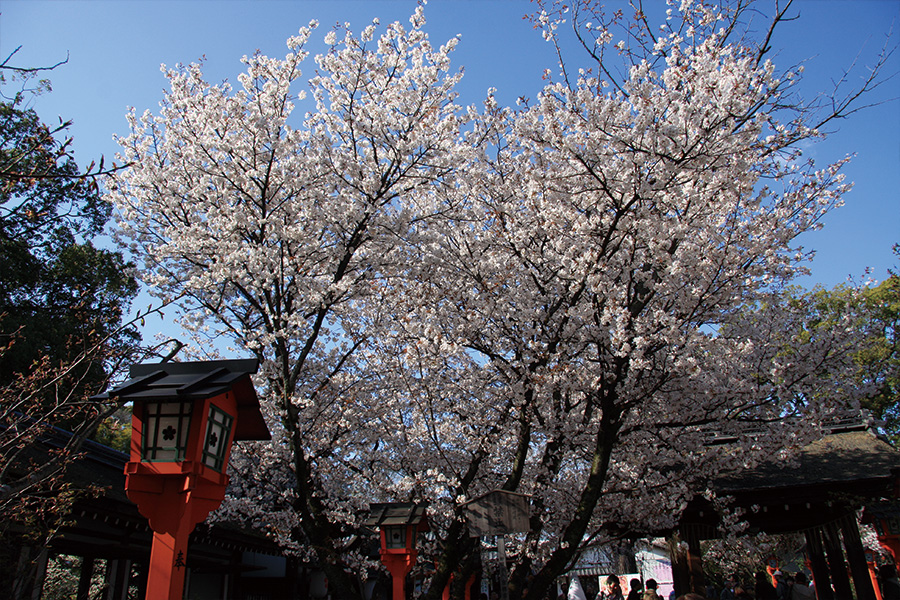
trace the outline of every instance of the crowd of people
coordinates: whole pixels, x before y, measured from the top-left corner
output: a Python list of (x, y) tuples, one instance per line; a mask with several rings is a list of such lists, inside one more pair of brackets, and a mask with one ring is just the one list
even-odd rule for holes
[(615, 575), (609, 575), (605, 580), (602, 588), (598, 594), (596, 600), (666, 600), (658, 594), (658, 583), (653, 579), (648, 579), (644, 582), (636, 578), (631, 579), (629, 583), (630, 587), (627, 597), (623, 595), (619, 578)]
[[(729, 576), (720, 591), (712, 586), (707, 587), (706, 596), (695, 593), (689, 593), (676, 598), (673, 590), (666, 599), (659, 594), (657, 582), (652, 578), (642, 582), (638, 577), (630, 580), (627, 595), (622, 590), (620, 579), (615, 575), (610, 575), (605, 578), (595, 600), (817, 600), (814, 584), (806, 573), (802, 571), (792, 573), (769, 570), (756, 572), (752, 589), (742, 583), (736, 575)], [(886, 564), (878, 569), (878, 582), (881, 600), (900, 600), (900, 578), (894, 565)]]
[[(805, 572), (799, 571), (793, 574), (779, 570), (757, 571), (755, 577), (754, 586), (752, 594), (740, 584), (735, 576), (729, 577), (724, 588), (717, 594), (707, 595), (710, 600), (816, 600), (817, 596), (813, 582)], [(877, 577), (881, 600), (900, 600), (900, 581), (898, 577), (896, 568), (891, 564), (886, 564), (879, 568)]]
[(717, 595), (714, 588), (708, 588), (707, 597), (712, 600), (816, 600), (816, 594), (809, 578), (804, 572), (800, 571), (793, 574), (783, 573), (780, 569), (770, 573), (766, 571), (758, 571), (755, 575), (753, 588), (752, 592), (738, 580), (737, 576), (732, 575), (726, 581), (724, 587)]

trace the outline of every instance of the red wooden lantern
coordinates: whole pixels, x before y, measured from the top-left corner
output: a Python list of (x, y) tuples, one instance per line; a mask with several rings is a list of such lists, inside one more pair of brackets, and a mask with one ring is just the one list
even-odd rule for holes
[(894, 565), (900, 565), (900, 500), (892, 499), (873, 502), (866, 505), (863, 513), (862, 522), (870, 524), (875, 528), (879, 545), (891, 555)]
[(148, 520), (154, 533), (146, 596), (147, 600), (179, 600), (183, 597), (188, 538), (191, 531), (222, 503), (228, 479), (226, 470), (233, 441), (243, 440), (264, 440), (272, 439), (260, 412), (259, 402), (249, 376), (259, 368), (256, 359), (132, 365), (130, 372), (131, 379), (104, 395), (133, 403), (132, 436), (129, 462), (125, 465), (126, 493)]
[(378, 528), (380, 532), (381, 558), (392, 577), (392, 600), (406, 600), (405, 581), (416, 561), (417, 556), (416, 543), (417, 533), (429, 530), (426, 514), (426, 506), (412, 503), (378, 503), (370, 505), (370, 514), (364, 525)]

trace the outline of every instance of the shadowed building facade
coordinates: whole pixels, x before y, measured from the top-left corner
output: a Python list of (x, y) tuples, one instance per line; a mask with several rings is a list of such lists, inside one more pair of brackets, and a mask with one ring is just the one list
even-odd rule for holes
[[(719, 496), (730, 496), (730, 508), (743, 510), (749, 533), (762, 532), (772, 534), (799, 533), (805, 536), (808, 563), (813, 574), (818, 600), (849, 600), (855, 596), (860, 600), (877, 600), (865, 551), (882, 550), (863, 547), (857, 524), (857, 512), (869, 506), (881, 508), (880, 516), (870, 516), (871, 521), (879, 518), (883, 521), (897, 514), (890, 501), (897, 498), (900, 481), (900, 453), (866, 426), (857, 422), (834, 425), (823, 438), (804, 447), (793, 460), (764, 462), (755, 468), (712, 482), (711, 486)], [(682, 550), (672, 557), (673, 575), (676, 593), (706, 593), (699, 541), (717, 537), (718, 514), (708, 501), (698, 498), (689, 504), (680, 521), (677, 534)], [(883, 550), (890, 550), (891, 538), (887, 532), (879, 536)]]

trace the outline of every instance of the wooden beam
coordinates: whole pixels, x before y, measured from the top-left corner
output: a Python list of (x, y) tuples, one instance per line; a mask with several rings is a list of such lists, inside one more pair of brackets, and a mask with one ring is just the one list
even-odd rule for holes
[(857, 597), (857, 600), (877, 600), (870, 575), (855, 516), (852, 512), (840, 520), (839, 525), (845, 548)]
[(828, 566), (824, 552), (823, 541), (823, 534), (820, 526), (805, 531), (807, 553), (813, 574), (814, 584), (818, 600), (834, 600), (834, 595), (832, 589)]
[[(835, 594), (835, 600), (854, 600), (846, 563), (844, 559), (843, 551), (838, 528), (836, 522), (827, 523), (823, 528), (826, 554)], [(816, 587), (818, 591), (818, 584)]]
[(80, 568), (79, 582), (75, 600), (89, 600), (90, 588), (94, 570), (95, 558), (93, 557), (83, 557)]

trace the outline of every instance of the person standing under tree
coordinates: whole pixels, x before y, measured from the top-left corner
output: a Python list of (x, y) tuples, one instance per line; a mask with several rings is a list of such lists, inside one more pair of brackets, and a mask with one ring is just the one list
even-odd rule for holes
[(719, 596), (720, 600), (735, 600), (735, 594), (736, 578), (734, 575), (730, 575), (726, 581), (724, 586)]
[(610, 575), (606, 578), (604, 588), (597, 596), (597, 600), (625, 600), (624, 596), (621, 589), (618, 577), (615, 575)]
[(653, 579), (648, 579), (645, 586), (646, 588), (642, 596), (642, 600), (662, 600), (662, 597), (658, 594), (657, 590), (658, 586), (657, 582)]
[(758, 571), (755, 576), (755, 584), (754, 593), (756, 600), (776, 600), (776, 596), (775, 589), (771, 583), (766, 573), (762, 571)]
[(637, 578), (632, 578), (630, 581), (630, 590), (627, 596), (626, 600), (641, 600), (643, 588), (641, 581)]
[(894, 564), (885, 564), (879, 568), (878, 573), (880, 581), (882, 596), (883, 600), (900, 600), (900, 581)]
[(809, 585), (809, 581), (804, 572), (796, 572), (794, 579), (794, 584), (792, 588), (792, 600), (815, 600), (816, 598), (815, 590)]
[(784, 575), (780, 570), (776, 570), (773, 575), (773, 578), (776, 582), (775, 590), (776, 600), (790, 600), (790, 587), (786, 581)]

